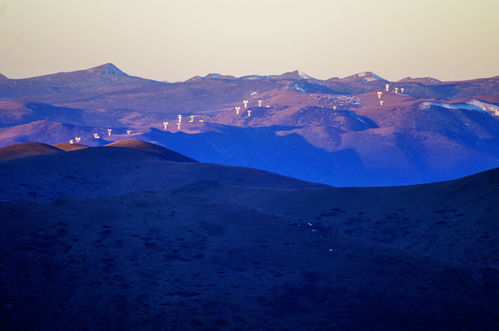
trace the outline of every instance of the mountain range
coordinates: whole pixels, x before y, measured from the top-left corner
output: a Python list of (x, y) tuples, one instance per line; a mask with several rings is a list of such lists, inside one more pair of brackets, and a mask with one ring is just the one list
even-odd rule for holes
[[(431, 77), (415, 78), (408, 77), (396, 82), (391, 82), (372, 72), (365, 72), (342, 78), (317, 79), (298, 71), (266, 76), (253, 75), (238, 77), (219, 74), (209, 74), (203, 77), (197, 76), (182, 82), (166, 83), (128, 75), (111, 63), (89, 69), (22, 79), (0, 78), (0, 147), (28, 141), (55, 144), (79, 138), (80, 143), (91, 146), (102, 146), (114, 141), (131, 138), (154, 143), (174, 150), (200, 161), (256, 168), (310, 181), (339, 186), (377, 186), (414, 184), (453, 179), (499, 166), (499, 76), (464, 81), (442, 82)], [(179, 131), (177, 124), (179, 114), (182, 118)], [(246, 109), (242, 100), (248, 100)]]

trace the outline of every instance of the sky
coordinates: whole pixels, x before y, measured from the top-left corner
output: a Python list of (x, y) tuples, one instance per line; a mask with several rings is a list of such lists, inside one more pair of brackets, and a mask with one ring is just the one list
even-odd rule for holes
[(20, 78), (65, 71), (79, 70), (111, 62), (129, 74), (157, 80), (178, 81), (197, 75), (217, 73), (239, 76), (250, 74), (277, 74), (297, 69), (317, 78), (342, 77), (365, 71), (372, 71), (387, 79), (396, 80), (409, 76), (414, 77), (430, 76), (443, 80), (455, 80), (494, 76), (499, 74), (499, 0), (228, 0), (0, 0), (0, 73), (12, 78)]

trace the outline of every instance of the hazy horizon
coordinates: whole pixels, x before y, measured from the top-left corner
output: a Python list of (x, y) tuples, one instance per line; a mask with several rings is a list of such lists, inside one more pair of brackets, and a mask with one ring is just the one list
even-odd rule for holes
[(307, 2), (275, 0), (245, 1), (150, 0), (142, 2), (123, 0), (96, 1), (48, 0), (43, 2), (32, 0), (0, 0), (0, 72), (10, 78), (23, 78), (65, 71), (81, 70), (107, 63), (113, 63), (128, 74), (157, 80), (182, 81), (194, 76), (215, 73), (238, 76), (253, 74), (269, 75), (298, 70), (320, 79), (346, 76), (365, 71), (372, 71), (385, 78), (394, 81), (407, 77), (431, 76), (441, 80), (459, 80), (499, 75), (499, 48), (496, 35), (499, 31), (499, 21), (494, 18), (499, 9), (499, 2), (491, 0), (466, 1), (462, 0), (424, 0), (412, 3), (391, 0), (367, 1), (326, 1), (312, 0)]

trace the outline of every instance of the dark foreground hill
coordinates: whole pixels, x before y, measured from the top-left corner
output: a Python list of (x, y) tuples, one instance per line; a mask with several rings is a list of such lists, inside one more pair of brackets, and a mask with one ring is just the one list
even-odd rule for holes
[(260, 171), (191, 162), (171, 162), (153, 154), (126, 148), (99, 147), (0, 162), (0, 179), (2, 185), (0, 248), (0, 324), (7, 330), (29, 329), (44, 330), (163, 330), (182, 329), (205, 330), (226, 329), (313, 330), (494, 330), (499, 320), (499, 170), (494, 170), (454, 181), (415, 186), (382, 188), (336, 188), (302, 182)]
[[(40, 155), (29, 158), (19, 158), (0, 162), (0, 200), (42, 200), (73, 197), (96, 197), (111, 196), (140, 191), (165, 189), (186, 185), (201, 180), (212, 181), (239, 186), (258, 187), (291, 188), (322, 187), (322, 185), (305, 182), (259, 170), (237, 167), (233, 167), (197, 162), (176, 152), (151, 144), (137, 141), (125, 140), (108, 146), (87, 148), (65, 152), (49, 145), (37, 144), (60, 152), (52, 155)], [(24, 143), (0, 149), (0, 157), (4, 150), (9, 150), (15, 147), (22, 155), (30, 153), (33, 143)]]

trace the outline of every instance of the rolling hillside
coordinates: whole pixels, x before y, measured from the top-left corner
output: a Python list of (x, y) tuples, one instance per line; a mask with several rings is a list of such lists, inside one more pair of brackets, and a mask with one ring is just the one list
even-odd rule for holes
[(260, 171), (192, 162), (175, 162), (150, 152), (151, 145), (126, 141), (119, 147), (97, 147), (10, 160), (0, 162), (2, 230), (0, 234), (0, 322), (8, 329), (100, 329), (137, 328), (160, 329), (166, 326), (181, 329), (295, 329), (312, 330), (334, 328), (345, 330), (371, 329), (442, 330), (469, 329), (493, 330), (497, 324), (499, 292), (498, 201), (499, 173), (497, 169), (453, 181), (413, 186), (378, 188), (337, 188), (307, 183)]

